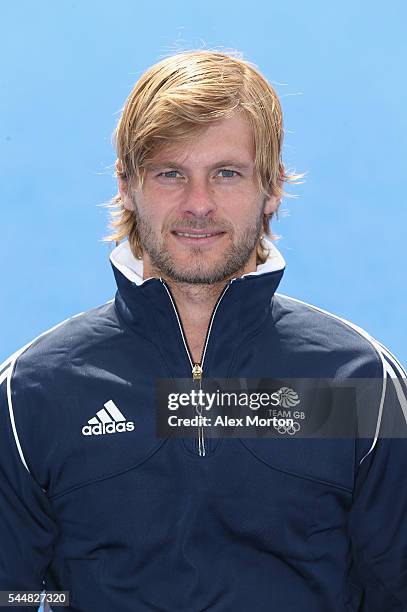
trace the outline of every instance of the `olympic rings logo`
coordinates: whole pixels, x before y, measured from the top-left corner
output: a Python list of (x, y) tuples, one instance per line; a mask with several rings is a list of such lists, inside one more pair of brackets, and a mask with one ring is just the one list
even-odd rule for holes
[(279, 425), (275, 426), (276, 431), (281, 434), (286, 434), (293, 435), (299, 431), (300, 429), (300, 424), (295, 421), (286, 425)]

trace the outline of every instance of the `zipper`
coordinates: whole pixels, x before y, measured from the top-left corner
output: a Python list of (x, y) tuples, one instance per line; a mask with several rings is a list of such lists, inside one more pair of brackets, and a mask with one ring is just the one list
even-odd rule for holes
[[(208, 344), (215, 316), (220, 303), (231, 284), (236, 279), (231, 279), (222, 292), (215, 305), (212, 312), (206, 334), (200, 361), (195, 364), (188, 345), (180, 316), (176, 305), (169, 288), (163, 279), (160, 276), (160, 280), (167, 292), (174, 310), (183, 342), (191, 367), (192, 379), (197, 386), (197, 390), (201, 390), (204, 363)], [(197, 443), (199, 456), (205, 456), (206, 452), (205, 445), (204, 428), (202, 424), (198, 426)], [(202, 407), (196, 407), (196, 411), (200, 417), (202, 412)]]

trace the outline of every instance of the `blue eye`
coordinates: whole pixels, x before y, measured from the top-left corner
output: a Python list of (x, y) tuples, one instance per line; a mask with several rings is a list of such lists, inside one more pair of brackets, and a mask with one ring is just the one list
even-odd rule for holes
[(160, 173), (159, 176), (163, 176), (165, 178), (173, 179), (177, 178), (178, 171), (174, 170), (170, 171), (168, 171)]
[(223, 174), (222, 178), (234, 178), (234, 176), (238, 174), (237, 172), (232, 170), (226, 169), (223, 169), (219, 170), (219, 173), (227, 173), (225, 174), (227, 175)]

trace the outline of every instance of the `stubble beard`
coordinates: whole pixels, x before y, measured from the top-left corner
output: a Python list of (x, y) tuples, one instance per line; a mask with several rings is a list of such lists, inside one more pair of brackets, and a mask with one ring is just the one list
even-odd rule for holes
[(190, 258), (187, 266), (178, 263), (166, 249), (165, 241), (160, 240), (154, 232), (148, 219), (140, 213), (136, 205), (134, 205), (134, 214), (139, 236), (140, 244), (144, 252), (148, 254), (152, 265), (158, 275), (177, 283), (210, 285), (224, 281), (235, 276), (244, 269), (256, 248), (262, 233), (264, 204), (260, 213), (252, 225), (244, 229), (240, 236), (236, 237), (231, 226), (220, 226), (212, 220), (202, 222), (187, 220), (182, 220), (182, 228), (187, 229), (204, 229), (210, 232), (211, 228), (227, 232), (230, 237), (228, 248), (221, 255), (220, 259), (208, 267), (207, 262), (207, 251), (200, 248), (189, 248)]

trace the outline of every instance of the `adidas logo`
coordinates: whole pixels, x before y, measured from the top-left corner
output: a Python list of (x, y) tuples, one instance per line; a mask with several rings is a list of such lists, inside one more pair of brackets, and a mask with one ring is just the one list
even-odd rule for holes
[(104, 404), (104, 408), (98, 411), (95, 416), (88, 421), (88, 425), (85, 425), (82, 429), (82, 434), (87, 436), (92, 435), (112, 434), (118, 432), (133, 431), (135, 427), (135, 423), (127, 420), (112, 400), (110, 400)]

